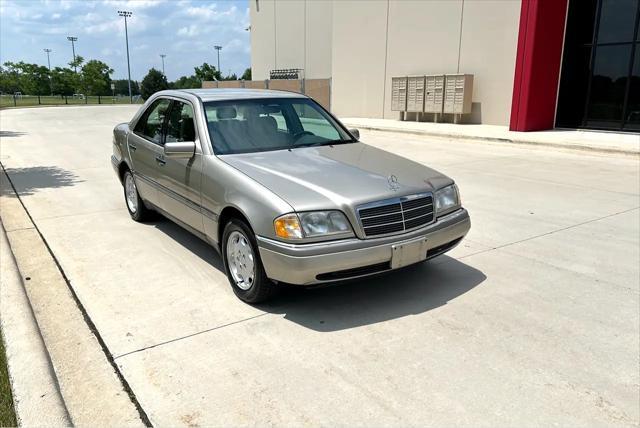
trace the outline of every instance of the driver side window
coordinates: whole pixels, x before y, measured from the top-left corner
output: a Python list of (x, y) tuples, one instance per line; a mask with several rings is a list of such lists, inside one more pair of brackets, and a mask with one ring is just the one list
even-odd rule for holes
[(162, 134), (164, 121), (170, 105), (170, 100), (166, 99), (160, 99), (155, 101), (144, 114), (134, 129), (135, 133), (147, 139), (156, 144), (162, 145)]
[(195, 137), (194, 114), (192, 106), (186, 103), (178, 101), (174, 101), (174, 104), (171, 110), (167, 126), (166, 138), (166, 142), (176, 142), (195, 141)]

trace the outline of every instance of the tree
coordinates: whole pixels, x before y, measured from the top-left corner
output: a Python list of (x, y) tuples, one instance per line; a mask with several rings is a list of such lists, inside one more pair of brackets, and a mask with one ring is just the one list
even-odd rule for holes
[(228, 75), (223, 78), (222, 80), (238, 80), (238, 78), (236, 74), (234, 73), (229, 75)]
[(82, 56), (78, 55), (76, 55), (74, 59), (68, 63), (69, 66), (75, 70), (76, 68), (81, 67), (82, 63), (84, 62), (84, 58)]
[(5, 62), (3, 67), (0, 67), (0, 91), (3, 93), (8, 93), (12, 94), (16, 92), (21, 91), (20, 84), (20, 78), (18, 70), (15, 67), (13, 63), (9, 62)]
[(244, 72), (241, 77), (241, 80), (252, 80), (252, 73), (251, 68), (247, 68)]
[(72, 69), (68, 68), (55, 67), (51, 73), (51, 81), (53, 93), (59, 95), (71, 95), (77, 92), (80, 80), (78, 74), (73, 71)]
[[(118, 95), (129, 95), (128, 88), (128, 79), (117, 79), (112, 81), (115, 86), (115, 93)], [(139, 82), (131, 80), (131, 87), (132, 95), (140, 95)]]
[(111, 80), (110, 76), (114, 71), (108, 65), (101, 61), (97, 60), (90, 60), (81, 68), (82, 78), (82, 86), (83, 92), (87, 95), (108, 95), (112, 92), (110, 88)]
[(49, 72), (48, 68), (40, 65), (27, 63), (21, 61), (17, 63), (9, 62), (4, 63), (2, 83), (4, 88), (6, 85), (7, 92), (21, 92), (25, 94), (39, 95), (48, 94), (50, 90)]
[(151, 68), (146, 76), (142, 79), (140, 90), (142, 98), (146, 100), (153, 94), (161, 90), (168, 89), (168, 83), (165, 76), (163, 75), (161, 71)]
[(194, 67), (195, 75), (201, 82), (204, 81), (222, 80), (221, 74), (216, 68), (216, 67), (211, 65), (207, 63), (203, 63), (201, 67)]
[(182, 76), (174, 82), (171, 82), (170, 87), (173, 89), (185, 89), (200, 88), (202, 85), (201, 81), (195, 76)]

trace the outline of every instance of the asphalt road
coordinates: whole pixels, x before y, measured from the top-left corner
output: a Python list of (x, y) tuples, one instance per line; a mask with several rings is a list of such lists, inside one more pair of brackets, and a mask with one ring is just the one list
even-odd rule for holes
[(127, 214), (121, 188), (109, 164), (112, 126), (131, 118), (137, 106), (86, 106), (1, 111), (1, 162), (145, 412), (156, 425), (308, 425), (571, 426), (604, 425), (636, 426), (639, 422), (640, 165), (637, 157), (617, 157), (495, 143), (466, 142), (378, 132), (362, 132), (362, 140), (432, 166), (457, 180), (472, 219), (472, 229), (465, 242), (447, 256), (385, 276), (324, 289), (288, 291), (271, 304), (252, 308), (234, 297), (214, 250), (167, 220), (137, 225)]

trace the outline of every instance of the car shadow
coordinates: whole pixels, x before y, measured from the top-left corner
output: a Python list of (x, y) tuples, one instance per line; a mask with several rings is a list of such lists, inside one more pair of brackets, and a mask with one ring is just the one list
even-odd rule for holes
[(186, 230), (172, 221), (161, 216), (157, 221), (149, 223), (151, 224), (190, 251), (219, 271), (224, 272), (222, 260), (217, 251), (209, 244)]
[(318, 288), (287, 287), (271, 304), (259, 305), (260, 309), (272, 313), (283, 314), (285, 319), (316, 331), (323, 332), (338, 331), (426, 312), (444, 305), (482, 283), (487, 278), (482, 272), (456, 259), (443, 255), (440, 263), (426, 262), (381, 275)]
[[(282, 285), (280, 292), (271, 301), (255, 306), (268, 313), (284, 315), (284, 319), (319, 332), (329, 332), (353, 328), (426, 312), (444, 305), (482, 283), (487, 278), (482, 272), (456, 259), (443, 255), (438, 258), (439, 263), (427, 262), (377, 276), (312, 288), (290, 285)], [(220, 256), (213, 247), (169, 220), (161, 219), (151, 224), (218, 270), (224, 272), (222, 261)]]
[(17, 131), (10, 131), (0, 130), (0, 138), (11, 137), (18, 137), (26, 135), (26, 133), (25, 132)]
[(54, 166), (39, 166), (35, 167), (13, 168), (7, 168), (4, 170), (13, 184), (18, 195), (23, 196), (31, 195), (42, 189), (49, 188), (58, 188), (72, 186), (80, 182), (76, 174), (70, 171)]

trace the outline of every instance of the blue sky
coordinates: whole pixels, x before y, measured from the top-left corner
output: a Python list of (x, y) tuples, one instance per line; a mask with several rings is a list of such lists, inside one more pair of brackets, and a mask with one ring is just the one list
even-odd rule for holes
[(51, 48), (51, 66), (65, 66), (72, 58), (71, 43), (66, 39), (69, 35), (78, 37), (75, 53), (87, 59), (100, 59), (115, 69), (112, 78), (127, 78), (124, 21), (117, 13), (118, 9), (133, 11), (133, 16), (128, 19), (129, 43), (132, 79), (140, 80), (152, 66), (161, 70), (161, 53), (166, 54), (165, 67), (168, 80), (174, 80), (183, 75), (193, 75), (193, 67), (206, 62), (216, 65), (217, 61), (214, 45), (224, 46), (219, 57), (223, 74), (230, 71), (240, 74), (250, 65), (250, 33), (244, 29), (250, 25), (248, 0), (219, 0), (215, 1), (197, 0), (0, 0), (0, 63), (19, 60), (46, 65), (47, 61), (44, 48)]

